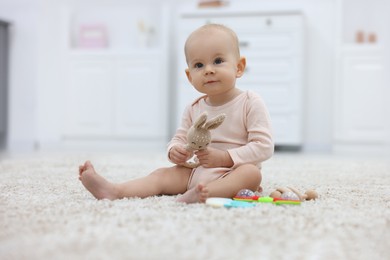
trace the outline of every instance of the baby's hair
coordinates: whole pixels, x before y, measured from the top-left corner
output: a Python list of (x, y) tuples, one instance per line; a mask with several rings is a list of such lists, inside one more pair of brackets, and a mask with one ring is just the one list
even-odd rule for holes
[(197, 29), (189, 35), (185, 43), (184, 49), (186, 57), (187, 57), (187, 44), (192, 37), (197, 33), (200, 32), (204, 32), (210, 30), (220, 30), (226, 33), (231, 36), (233, 42), (235, 46), (237, 52), (237, 56), (238, 58), (240, 57), (239, 42), (237, 35), (233, 30), (226, 26), (221, 24), (216, 24), (210, 23), (212, 24), (208, 24), (204, 25)]

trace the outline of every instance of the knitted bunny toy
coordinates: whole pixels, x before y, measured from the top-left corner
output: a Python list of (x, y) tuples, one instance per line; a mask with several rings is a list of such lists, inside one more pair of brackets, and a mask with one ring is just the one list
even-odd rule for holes
[[(205, 112), (199, 116), (195, 122), (189, 129), (187, 133), (187, 144), (186, 149), (191, 152), (206, 149), (209, 144), (211, 140), (211, 134), (210, 130), (214, 129), (220, 126), (224, 120), (226, 116), (225, 114), (221, 114), (210, 120), (206, 122), (207, 118), (207, 113)], [(200, 165), (196, 157), (194, 162), (188, 161), (182, 165), (189, 168), (195, 168)]]

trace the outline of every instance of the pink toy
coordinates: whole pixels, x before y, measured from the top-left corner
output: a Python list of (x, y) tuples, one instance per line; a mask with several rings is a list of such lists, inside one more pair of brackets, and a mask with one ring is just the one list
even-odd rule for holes
[(88, 48), (103, 48), (108, 47), (108, 41), (107, 30), (105, 26), (100, 24), (97, 24), (93, 25), (85, 25), (81, 26), (79, 34), (79, 40), (78, 45), (79, 47)]

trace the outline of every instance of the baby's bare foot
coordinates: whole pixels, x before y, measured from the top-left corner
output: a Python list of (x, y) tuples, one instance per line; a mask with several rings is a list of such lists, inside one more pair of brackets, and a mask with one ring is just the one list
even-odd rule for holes
[(92, 164), (88, 160), (84, 165), (79, 167), (79, 178), (84, 186), (95, 198), (99, 199), (107, 199), (111, 200), (118, 199), (117, 190), (116, 192), (115, 185), (109, 182), (101, 176), (97, 174)]
[(83, 172), (87, 170), (87, 169), (91, 169), (91, 167), (93, 171), (95, 171), (93, 166), (89, 160), (87, 160), (84, 164), (79, 166), (79, 179), (81, 182), (81, 179)]
[(193, 188), (194, 189), (189, 190), (179, 197), (177, 199), (178, 202), (191, 203), (205, 203), (206, 199), (208, 198), (209, 194), (208, 188), (202, 184), (198, 184), (197, 187)]
[(80, 165), (79, 168), (79, 179), (81, 182), (81, 177), (83, 172), (84, 172), (86, 168), (85, 169), (85, 165), (87, 162), (83, 165)]

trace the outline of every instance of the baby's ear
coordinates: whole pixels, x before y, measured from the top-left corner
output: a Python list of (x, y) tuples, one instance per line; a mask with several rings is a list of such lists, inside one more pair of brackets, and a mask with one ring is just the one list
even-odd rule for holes
[(208, 122), (205, 125), (205, 129), (209, 130), (214, 129), (218, 127), (222, 124), (226, 117), (226, 115), (225, 114), (221, 114), (212, 119)]
[(201, 128), (202, 128), (202, 127), (206, 121), (207, 119), (207, 112), (203, 112), (196, 120), (194, 124), (194, 128), (198, 129)]
[(239, 78), (244, 74), (246, 66), (246, 58), (244, 57), (240, 57), (239, 61), (237, 65), (237, 72), (236, 77)]
[(190, 83), (192, 83), (192, 78), (190, 74), (188, 67), (186, 70), (185, 68), (185, 71), (187, 78)]

